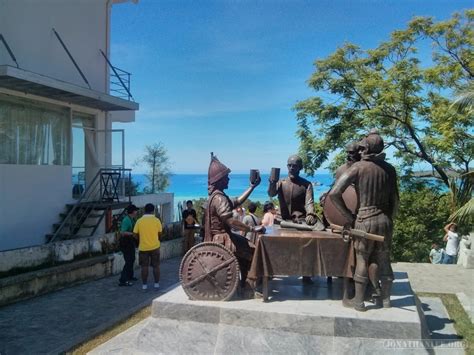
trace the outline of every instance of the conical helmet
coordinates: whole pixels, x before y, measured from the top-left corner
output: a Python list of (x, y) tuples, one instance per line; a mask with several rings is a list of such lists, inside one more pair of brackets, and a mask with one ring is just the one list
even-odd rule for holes
[(216, 156), (212, 153), (211, 154), (211, 161), (209, 166), (208, 175), (208, 184), (213, 184), (220, 180), (222, 178), (227, 175), (231, 172), (231, 170), (219, 161)]

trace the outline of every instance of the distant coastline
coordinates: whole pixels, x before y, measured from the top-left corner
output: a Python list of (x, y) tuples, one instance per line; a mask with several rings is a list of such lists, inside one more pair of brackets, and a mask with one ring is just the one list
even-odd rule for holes
[[(175, 203), (188, 200), (203, 198), (207, 198), (207, 174), (172, 174), (170, 181), (170, 185), (166, 191), (174, 194)], [(313, 183), (314, 195), (315, 201), (318, 201), (320, 195), (329, 189), (333, 182), (333, 178), (331, 174), (317, 174), (313, 177), (304, 177)], [(230, 177), (229, 189), (225, 192), (232, 197), (239, 196), (249, 185), (249, 174), (231, 174)], [(269, 174), (262, 174), (262, 182), (253, 192), (249, 199), (253, 201), (263, 202), (269, 199), (267, 194)], [(138, 190), (141, 192), (147, 186), (148, 182), (144, 174), (132, 174), (132, 178), (134, 182), (139, 184)]]

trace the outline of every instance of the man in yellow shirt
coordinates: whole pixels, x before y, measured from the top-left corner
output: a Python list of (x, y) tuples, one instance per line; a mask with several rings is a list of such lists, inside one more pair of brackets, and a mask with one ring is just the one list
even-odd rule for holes
[(154, 216), (154, 204), (147, 204), (145, 207), (145, 213), (136, 223), (132, 232), (138, 237), (139, 243), (139, 265), (141, 266), (142, 288), (143, 290), (147, 290), (148, 286), (147, 285), (149, 266), (151, 265), (153, 269), (154, 279), (155, 281), (154, 286), (155, 290), (159, 288), (160, 270), (160, 241), (159, 236), (162, 231), (162, 226), (160, 220)]

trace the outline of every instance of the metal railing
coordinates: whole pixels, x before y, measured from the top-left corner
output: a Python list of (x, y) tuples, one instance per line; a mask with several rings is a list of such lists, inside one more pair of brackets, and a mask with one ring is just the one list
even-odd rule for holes
[(117, 97), (123, 98), (130, 101), (134, 101), (133, 97), (130, 90), (130, 81), (131, 73), (116, 67), (112, 65), (112, 64), (108, 58), (102, 50), (99, 50), (109, 66), (111, 70), (110, 75), (110, 87), (109, 89), (110, 93)]
[[(76, 235), (93, 211), (100, 207), (111, 207), (114, 203), (126, 202), (131, 203), (131, 199), (130, 188), (127, 189), (127, 180), (130, 187), (131, 179), (131, 169), (117, 168), (101, 168), (97, 173), (93, 179), (88, 185), (75, 204), (71, 206), (69, 210), (59, 226), (54, 232), (48, 242), (53, 242), (61, 235), (66, 235), (71, 236)], [(104, 217), (105, 213), (103, 213), (96, 222), (96, 224), (91, 232), (93, 234)]]

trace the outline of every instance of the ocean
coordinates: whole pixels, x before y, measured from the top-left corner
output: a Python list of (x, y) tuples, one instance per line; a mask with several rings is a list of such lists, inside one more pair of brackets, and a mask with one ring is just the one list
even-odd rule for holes
[[(207, 174), (173, 174), (170, 178), (170, 185), (165, 192), (174, 193), (175, 204), (179, 202), (207, 197)], [(231, 172), (230, 177), (229, 187), (225, 192), (231, 197), (238, 197), (244, 192), (249, 185), (249, 174), (232, 174)], [(318, 201), (320, 195), (324, 192), (328, 191), (333, 182), (333, 178), (331, 174), (317, 174), (313, 177), (303, 176), (313, 183), (315, 201)], [(250, 200), (264, 202), (269, 199), (267, 194), (269, 174), (261, 174), (262, 183), (253, 191), (249, 198)], [(139, 185), (138, 190), (141, 192), (148, 184), (148, 179), (142, 174), (132, 174), (132, 180)], [(281, 178), (287, 177), (282, 174)]]

